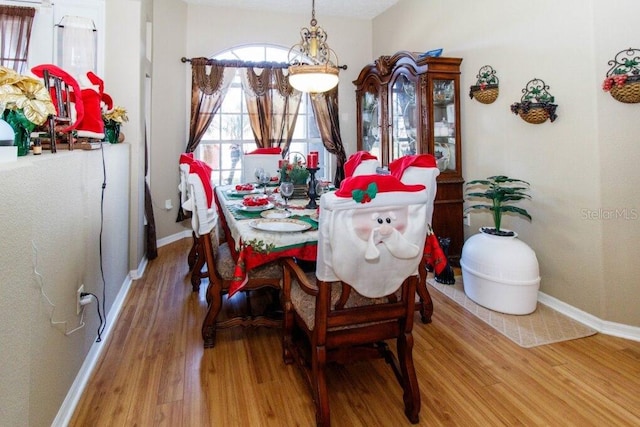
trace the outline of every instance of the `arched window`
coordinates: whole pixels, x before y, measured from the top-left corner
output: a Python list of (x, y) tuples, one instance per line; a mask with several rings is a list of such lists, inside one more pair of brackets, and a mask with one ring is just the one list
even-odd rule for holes
[[(255, 149), (256, 145), (249, 121), (240, 77), (236, 75), (228, 90), (221, 107), (214, 117), (209, 128), (196, 148), (196, 157), (206, 162), (213, 170), (211, 180), (219, 185), (240, 183), (241, 177), (241, 152), (248, 152)], [(300, 105), (293, 138), (289, 150), (291, 157), (298, 153), (305, 155), (310, 151), (318, 151), (321, 168), (316, 176), (323, 179), (330, 175), (322, 166), (328, 164), (328, 154), (322, 143), (308, 95), (304, 95)], [(229, 49), (214, 55), (212, 59), (227, 60), (286, 62), (289, 48), (273, 45), (261, 44), (259, 45), (245, 45)], [(272, 175), (278, 171), (271, 171)]]

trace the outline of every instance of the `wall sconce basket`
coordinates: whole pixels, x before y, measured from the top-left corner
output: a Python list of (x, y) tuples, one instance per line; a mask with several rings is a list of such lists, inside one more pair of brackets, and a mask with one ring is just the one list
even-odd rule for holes
[(499, 80), (495, 74), (495, 70), (489, 65), (481, 67), (476, 77), (478, 79), (475, 85), (471, 86), (469, 95), (471, 99), (475, 99), (479, 102), (485, 104), (491, 104), (496, 100), (499, 94)]
[(612, 97), (620, 102), (627, 103), (640, 103), (640, 50), (631, 48), (619, 52), (608, 63), (611, 67), (608, 71), (602, 86), (603, 91), (609, 91)]
[(520, 102), (512, 104), (510, 108), (513, 113), (520, 116), (526, 122), (532, 124), (541, 124), (548, 120), (554, 122), (557, 117), (556, 112), (557, 105), (553, 103), (555, 98), (548, 92), (549, 86), (542, 80), (535, 78), (527, 83), (526, 87), (522, 89), (523, 95)]

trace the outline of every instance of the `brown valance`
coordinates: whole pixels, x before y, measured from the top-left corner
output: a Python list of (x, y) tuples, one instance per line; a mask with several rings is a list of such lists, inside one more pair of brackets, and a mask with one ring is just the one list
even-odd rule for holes
[(210, 59), (202, 57), (189, 59), (182, 56), (181, 61), (184, 63), (189, 62), (194, 63), (194, 61), (200, 62), (204, 62), (204, 65), (210, 65), (208, 66), (217, 65), (223, 67), (248, 68), (278, 69), (284, 69), (289, 67), (289, 64), (280, 62), (265, 61), (257, 62), (253, 61), (231, 60), (222, 60)]

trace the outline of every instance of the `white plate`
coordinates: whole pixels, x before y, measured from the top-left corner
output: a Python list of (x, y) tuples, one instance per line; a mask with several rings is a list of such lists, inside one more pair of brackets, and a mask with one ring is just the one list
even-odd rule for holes
[(300, 232), (311, 228), (310, 224), (306, 222), (294, 219), (287, 218), (285, 219), (257, 219), (250, 222), (250, 226), (259, 230), (275, 232)]
[(281, 219), (288, 218), (292, 214), (288, 211), (283, 210), (277, 209), (279, 210), (266, 210), (261, 212), (261, 216), (264, 218), (271, 219)]
[(256, 188), (255, 188), (251, 190), (244, 190), (238, 191), (240, 190), (231, 189), (227, 191), (227, 194), (232, 195), (245, 195), (258, 193), (261, 191)]
[(264, 211), (270, 209), (271, 209), (275, 206), (271, 203), (269, 203), (265, 205), (255, 206), (250, 206), (240, 205), (238, 209), (249, 212), (257, 212)]

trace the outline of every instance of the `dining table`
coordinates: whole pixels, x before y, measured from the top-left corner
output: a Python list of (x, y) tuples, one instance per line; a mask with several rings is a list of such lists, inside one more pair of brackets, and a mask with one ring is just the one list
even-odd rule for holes
[[(276, 187), (267, 186), (261, 187), (256, 185), (253, 189), (241, 191), (232, 185), (215, 187), (215, 195), (221, 225), (235, 263), (234, 277), (229, 289), (230, 298), (247, 283), (247, 273), (252, 269), (281, 258), (292, 257), (300, 260), (312, 262), (316, 260), (318, 236), (318, 210), (305, 208), (310, 199), (291, 199), (285, 204)], [(255, 197), (267, 199), (267, 204), (248, 206), (243, 202), (246, 197)]]
[[(215, 197), (219, 213), (220, 223), (235, 263), (234, 277), (228, 292), (229, 298), (241, 290), (248, 280), (248, 272), (252, 269), (279, 259), (292, 257), (299, 261), (316, 262), (317, 256), (319, 209), (308, 209), (309, 198), (294, 198), (285, 203), (278, 191), (277, 187), (267, 185), (262, 188), (257, 185), (251, 191), (238, 191), (235, 185), (215, 186)], [(420, 312), (423, 323), (430, 323), (433, 310), (433, 304), (426, 286), (426, 266), (434, 267), (437, 273), (448, 261), (434, 233), (430, 229), (425, 245), (424, 256), (419, 268), (420, 279), (417, 291), (419, 298), (415, 309)], [(244, 197), (261, 194), (268, 199), (268, 204), (249, 208), (243, 203)]]

